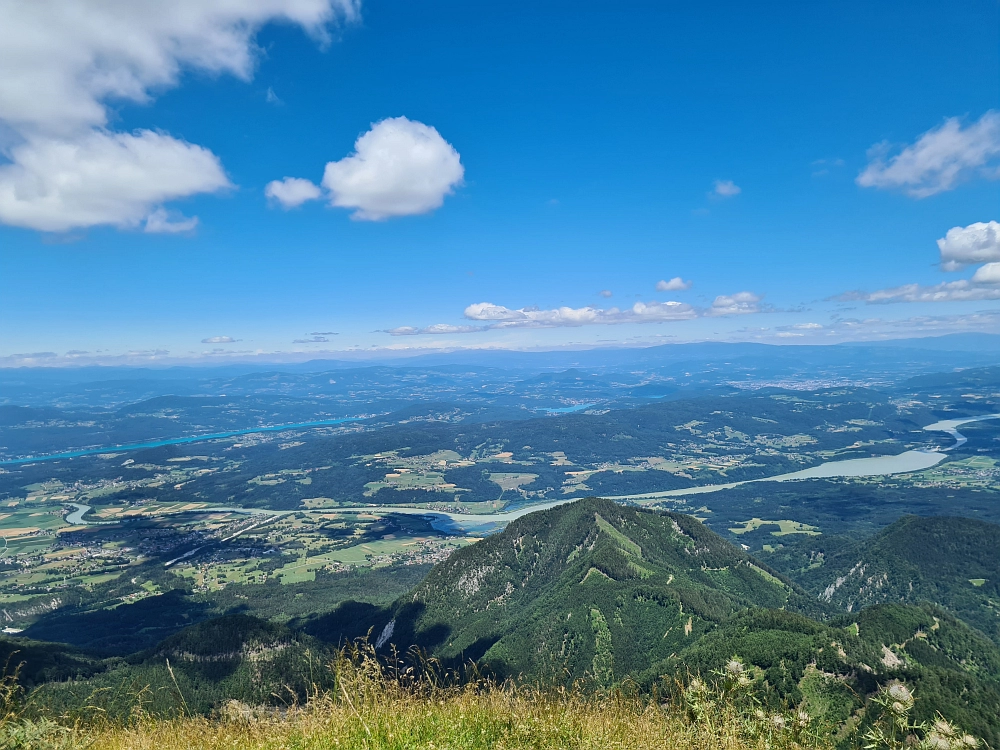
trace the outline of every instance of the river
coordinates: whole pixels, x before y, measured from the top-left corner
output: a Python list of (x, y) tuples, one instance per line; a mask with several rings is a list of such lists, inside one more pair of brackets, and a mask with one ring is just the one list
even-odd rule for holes
[[(707, 485), (650, 493), (607, 497), (612, 500), (635, 502), (641, 504), (655, 503), (667, 498), (716, 492), (755, 482), (781, 482), (817, 478), (878, 476), (919, 471), (933, 466), (946, 458), (947, 452), (963, 445), (968, 440), (956, 429), (963, 424), (1000, 417), (1000, 413), (977, 417), (942, 421), (926, 426), (923, 430), (947, 432), (956, 442), (944, 450), (911, 450), (897, 455), (827, 462), (804, 470), (768, 477), (722, 484)], [(257, 515), (278, 516), (294, 513), (317, 513), (378, 514), (395, 513), (430, 517), (433, 527), (443, 531), (473, 533), (487, 533), (529, 513), (544, 510), (577, 500), (583, 496), (574, 496), (523, 507), (516, 510), (491, 514), (469, 514), (392, 505), (333, 507), (310, 510), (280, 511), (219, 506), (195, 510), (189, 512), (231, 512)], [(78, 509), (66, 517), (67, 522), (73, 524), (89, 524), (82, 519), (91, 507), (74, 503), (66, 503)]]
[(186, 444), (264, 432), (270, 432), (336, 425), (363, 419), (361, 417), (344, 418), (260, 427), (228, 431), (217, 433), (136, 443), (85, 449), (80, 450), (0, 461), (0, 466), (30, 463), (108, 453), (123, 452), (173, 445)]

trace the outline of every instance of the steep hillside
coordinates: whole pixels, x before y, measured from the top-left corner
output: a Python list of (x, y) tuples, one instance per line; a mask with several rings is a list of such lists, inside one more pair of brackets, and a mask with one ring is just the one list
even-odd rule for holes
[[(907, 516), (900, 519), (870, 539), (826, 548), (827, 543), (820, 538), (799, 542), (795, 547), (767, 559), (823, 601), (850, 612), (875, 603), (928, 601), (940, 605), (1000, 643), (1000, 525), (964, 518)], [(813, 568), (801, 563), (812, 559)]]
[(882, 604), (824, 623), (790, 612), (754, 608), (735, 615), (673, 658), (653, 666), (647, 674), (651, 676), (691, 672), (707, 675), (722, 668), (736, 654), (756, 677), (765, 683), (772, 705), (800, 704), (807, 712), (832, 728), (839, 727), (861, 708), (878, 687), (900, 679), (918, 695), (914, 713), (919, 720), (933, 720), (938, 712), (996, 746), (1000, 741), (1000, 649), (983, 635), (939, 608), (927, 605)]
[(127, 715), (133, 708), (138, 695), (143, 694), (144, 709), (161, 714), (191, 711), (205, 713), (232, 699), (255, 705), (303, 701), (312, 689), (328, 685), (332, 676), (324, 666), (333, 654), (330, 650), (307, 635), (293, 631), (284, 626), (246, 615), (228, 615), (196, 624), (175, 634), (148, 651), (134, 654), (126, 659), (112, 658), (104, 661), (105, 671), (85, 681), (54, 681), (42, 687), (34, 700), (56, 714), (86, 705), (95, 705), (112, 717)]
[(690, 517), (623, 507), (607, 500), (589, 499), (523, 517), (509, 525), (505, 531), (461, 550), (433, 569), (421, 584), (394, 609), (391, 633), (387, 628), (388, 613), (358, 610), (310, 627), (308, 631), (330, 640), (353, 634), (336, 630), (354, 622), (354, 632), (371, 626), (374, 635), (386, 634), (380, 645), (418, 643), (444, 659), (480, 659), (498, 674), (574, 678), (591, 673), (606, 683), (636, 673), (686, 647), (716, 623), (750, 605), (774, 608), (816, 606), (806, 595)]

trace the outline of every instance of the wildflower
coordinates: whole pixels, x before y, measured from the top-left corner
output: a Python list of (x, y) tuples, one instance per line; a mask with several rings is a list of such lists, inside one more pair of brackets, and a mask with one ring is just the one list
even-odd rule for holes
[(780, 730), (784, 729), (786, 725), (785, 717), (779, 714), (772, 715), (770, 720), (772, 725), (777, 729)]
[(934, 723), (934, 731), (945, 737), (951, 737), (955, 735), (955, 730), (947, 721), (942, 718), (938, 718)]
[(967, 734), (960, 738), (961, 745), (971, 748), (975, 748), (979, 746), (979, 740), (971, 735)]
[(690, 683), (688, 687), (689, 691), (696, 693), (702, 692), (705, 688), (704, 682), (697, 678), (693, 678)]
[(893, 683), (888, 688), (888, 694), (894, 701), (898, 701), (904, 703), (908, 703), (912, 702), (913, 698), (912, 694), (908, 688), (901, 683)]
[(934, 731), (931, 731), (926, 737), (924, 742), (928, 750), (951, 750), (951, 742), (945, 737)]
[(797, 715), (797, 723), (803, 727), (809, 725), (810, 718), (807, 712), (803, 711), (799, 711)]
[(738, 685), (745, 687), (751, 685), (752, 681), (748, 677), (744, 675), (740, 675), (738, 679)]
[(896, 701), (891, 704), (890, 708), (892, 712), (900, 715), (904, 714), (907, 710), (907, 706), (900, 702)]
[(727, 663), (725, 669), (729, 674), (734, 676), (742, 674), (744, 670), (744, 664), (739, 660), (734, 658)]
[(766, 719), (766, 715), (764, 711), (757, 709), (755, 712), (755, 716), (760, 720), (762, 720)]

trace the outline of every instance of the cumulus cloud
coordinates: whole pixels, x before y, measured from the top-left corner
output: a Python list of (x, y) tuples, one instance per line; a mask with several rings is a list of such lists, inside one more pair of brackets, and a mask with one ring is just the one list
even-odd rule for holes
[(153, 219), (152, 231), (164, 231), (166, 214), (151, 217), (151, 206), (200, 192), (215, 192), (230, 185), (217, 157), (205, 148), (147, 130), (126, 134), (94, 130), (71, 141), (37, 137), (10, 150), (10, 163), (0, 167), (0, 223), (45, 231), (66, 231), (74, 228), (108, 224), (120, 227), (135, 227), (148, 217)]
[(136, 3), (122, 0), (97, 3), (18, 2), (6, 5), (0, 31), (0, 131), (4, 132), (4, 164), (0, 169), (0, 222), (49, 232), (101, 225), (136, 227), (149, 217), (152, 231), (176, 231), (177, 222), (151, 216), (166, 202), (187, 196), (220, 191), (230, 184), (217, 157), (207, 149), (150, 129), (121, 134), (109, 129), (108, 100), (149, 103), (153, 92), (176, 86), (184, 69), (195, 69), (250, 80), (258, 53), (254, 38), (260, 28), (273, 20), (299, 25), (318, 40), (326, 39), (328, 26), (337, 19), (352, 20), (358, 15), (357, 0), (177, 0), (171, 3)]
[(992, 262), (984, 265), (977, 269), (971, 280), (973, 284), (994, 285), (1000, 286), (1000, 262)]
[(944, 271), (956, 271), (967, 265), (1000, 260), (1000, 223), (995, 221), (974, 223), (964, 227), (954, 227), (947, 232), (945, 237), (937, 240), (937, 244), (940, 251), (941, 266)]
[(905, 147), (898, 153), (887, 159), (891, 147), (886, 143), (878, 144), (869, 151), (870, 162), (855, 180), (859, 186), (885, 189), (900, 189), (913, 198), (923, 198), (952, 189), (962, 181), (978, 173), (987, 177), (997, 178), (996, 161), (1000, 154), (1000, 112), (990, 110), (977, 121), (964, 128), (959, 117), (948, 118), (942, 125), (925, 133), (914, 143)]
[(446, 196), (463, 184), (464, 170), (459, 153), (432, 127), (401, 116), (377, 122), (356, 140), (354, 153), (340, 160), (326, 164), (322, 184), (328, 192), (331, 206), (353, 209), (353, 219), (376, 221), (394, 217), (427, 213), (441, 206)]
[(734, 197), (742, 192), (741, 188), (731, 180), (715, 180), (712, 193), (716, 196), (725, 198), (728, 197)]
[(692, 282), (683, 280), (680, 276), (669, 279), (671, 280), (659, 280), (656, 285), (656, 290), (660, 292), (673, 291), (680, 291), (690, 289)]
[(723, 295), (717, 296), (705, 314), (712, 317), (738, 315), (757, 313), (763, 311), (760, 304), (762, 297), (747, 291), (743, 291), (732, 295)]
[(308, 201), (320, 198), (322, 194), (321, 188), (305, 178), (285, 177), (281, 180), (275, 180), (268, 183), (265, 188), (265, 197), (276, 202), (286, 209), (297, 207)]
[(207, 338), (201, 340), (201, 343), (206, 344), (222, 344), (235, 343), (239, 340), (233, 338), (229, 336), (215, 336)]

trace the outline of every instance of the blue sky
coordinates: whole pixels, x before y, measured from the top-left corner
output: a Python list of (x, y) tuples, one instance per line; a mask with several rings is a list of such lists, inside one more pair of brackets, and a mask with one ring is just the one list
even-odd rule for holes
[[(791, 3), (408, 3), (373, 0), (255, 0), (234, 11), (221, 2), (179, 3), (173, 17), (90, 8), (85, 19), (29, 3), (0, 34), (0, 204), (0, 365), (178, 361), (249, 357), (285, 359), (467, 347), (540, 348), (720, 339), (804, 343), (1000, 330), (1000, 263), (1000, 100), (1000, 5), (992, 1)], [(286, 176), (309, 181), (298, 194), (267, 185)]]

